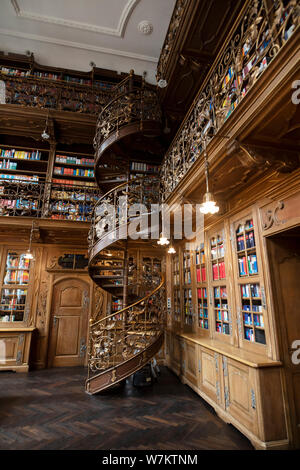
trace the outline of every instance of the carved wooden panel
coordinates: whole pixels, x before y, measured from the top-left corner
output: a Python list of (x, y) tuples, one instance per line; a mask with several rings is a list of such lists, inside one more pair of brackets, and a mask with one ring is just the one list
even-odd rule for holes
[(71, 286), (73, 287), (68, 287), (61, 291), (60, 297), (60, 301), (59, 306), (62, 307), (80, 307), (82, 303), (82, 291), (76, 287)]
[(80, 316), (72, 317), (66, 316), (61, 318), (58, 325), (58, 329), (56, 349), (56, 353), (58, 356), (69, 355), (74, 355), (78, 354), (79, 340), (80, 320)]
[(257, 393), (253, 383), (252, 375), (254, 370), (238, 362), (228, 358), (227, 361), (225, 376), (225, 408), (230, 414), (240, 422), (242, 422), (248, 429), (253, 431), (255, 426), (257, 403)]
[(197, 356), (198, 358), (197, 351), (198, 347), (195, 343), (185, 342), (185, 352), (184, 356), (185, 364), (185, 368), (184, 373), (186, 378), (195, 385), (198, 386), (198, 373)]
[(219, 355), (211, 351), (205, 349), (201, 347), (199, 361), (200, 359), (200, 389), (210, 398), (216, 403), (220, 403), (221, 398), (220, 393), (220, 384)]
[(19, 341), (18, 335), (12, 336), (1, 335), (0, 342), (0, 365), (8, 363), (12, 361), (16, 361), (17, 352), (18, 346), (18, 339)]
[(300, 223), (300, 193), (296, 193), (288, 198), (271, 202), (261, 208), (261, 226), (263, 231), (265, 235), (286, 229), (289, 227)]

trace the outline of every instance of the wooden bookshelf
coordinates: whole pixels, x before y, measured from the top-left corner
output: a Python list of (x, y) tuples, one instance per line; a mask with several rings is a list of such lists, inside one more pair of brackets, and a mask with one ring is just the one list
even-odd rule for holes
[(178, 326), (180, 326), (181, 322), (181, 298), (180, 275), (180, 267), (179, 254), (175, 254), (173, 257), (172, 264), (172, 271), (173, 299), (173, 323)]
[(254, 214), (250, 212), (241, 215), (240, 219), (235, 219), (231, 225), (231, 233), (234, 262), (234, 270), (236, 282), (236, 296), (240, 342), (246, 346), (244, 347), (252, 346), (257, 349), (265, 348), (266, 344), (266, 303), (262, 269), (259, 242), (259, 234), (257, 230), (257, 222)]
[(222, 226), (219, 230), (208, 234), (209, 265), (210, 291), (210, 304), (212, 312), (213, 337), (231, 342), (232, 326), (231, 311), (229, 305), (229, 288), (227, 280), (228, 280), (226, 257), (226, 239), (225, 230)]
[(6, 251), (5, 256), (6, 261), (3, 272), (1, 274), (1, 288), (0, 311), (0, 322), (6, 325), (13, 324), (16, 322), (19, 324), (25, 324), (27, 320), (28, 312), (26, 309), (28, 298), (28, 294), (30, 277), (32, 264), (33, 264), (31, 260), (25, 258), (25, 251), (10, 249)]
[(22, 174), (24, 182), (26, 180), (25, 176), (28, 176), (28, 181), (39, 181), (45, 179), (47, 173), (49, 158), (49, 150), (38, 148), (31, 148), (4, 144), (0, 143), (0, 184), (2, 179), (19, 180), (18, 176)]
[(182, 288), (183, 313), (183, 328), (188, 327), (188, 329), (193, 328), (195, 316), (193, 298), (192, 275), (192, 260), (193, 256), (191, 251), (183, 249), (181, 254), (182, 264), (183, 290)]
[[(92, 210), (93, 206), (99, 198), (92, 189), (96, 189), (96, 184), (94, 180), (94, 171), (93, 167), (94, 161), (93, 155), (85, 153), (60, 150), (56, 150), (54, 158), (50, 199), (51, 218), (56, 219), (60, 219), (82, 221), (88, 221)], [(86, 188), (90, 186), (91, 192)]]
[(203, 242), (201, 245), (195, 248), (195, 273), (196, 277), (195, 282), (196, 286), (197, 310), (198, 315), (197, 318), (197, 327), (201, 330), (209, 330), (208, 299), (207, 269), (206, 265), (205, 246)]

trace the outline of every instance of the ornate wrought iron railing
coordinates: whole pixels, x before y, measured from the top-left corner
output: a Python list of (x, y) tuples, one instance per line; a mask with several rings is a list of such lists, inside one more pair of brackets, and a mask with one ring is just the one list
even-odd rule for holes
[(99, 88), (77, 84), (37, 78), (25, 77), (16, 77), (0, 73), (0, 80), (5, 81), (5, 103), (38, 108), (45, 108), (63, 111), (79, 112), (85, 114), (99, 114), (107, 102), (113, 95), (113, 89), (99, 90)]
[(0, 216), (14, 216), (82, 221), (91, 221), (94, 206), (100, 198), (101, 194), (98, 188), (88, 186), (78, 186), (64, 185), (52, 182), (41, 182), (35, 181), (29, 182), (25, 180), (7, 179), (0, 179)]
[[(101, 241), (103, 250), (105, 244), (110, 244), (114, 240), (113, 236), (120, 227), (129, 223), (136, 216), (130, 212), (133, 205), (144, 205), (140, 208), (145, 210), (145, 218), (151, 213), (151, 204), (158, 204), (159, 190), (159, 179), (145, 175), (144, 177), (140, 177), (121, 184), (116, 187), (101, 197), (95, 205), (93, 211), (90, 230), (88, 238), (90, 251)], [(144, 215), (140, 213), (135, 215)]]
[(165, 302), (164, 279), (162, 278), (160, 283), (153, 291), (137, 302), (111, 315), (105, 317), (92, 324), (90, 330), (89, 357), (89, 379), (93, 373), (113, 367), (132, 358), (152, 345), (159, 337), (162, 333), (165, 320)]
[(300, 11), (299, 0), (251, 0), (240, 22), (233, 35), (228, 40), (224, 50), (216, 64), (212, 69), (203, 86), (200, 90), (189, 113), (184, 121), (164, 158), (161, 169), (161, 199), (165, 201), (199, 157), (205, 146), (220, 129), (248, 92), (256, 83), (274, 58), (299, 26)]
[[(123, 227), (127, 228), (136, 215), (148, 217), (151, 210), (151, 204), (158, 202), (158, 189), (159, 179), (156, 187), (151, 179), (149, 188), (146, 182), (147, 175), (121, 184), (104, 195), (95, 205), (89, 238), (89, 273), (93, 280), (103, 289), (122, 300), (124, 308), (102, 318), (93, 320), (90, 325), (88, 377), (86, 384), (87, 393), (96, 393), (124, 379), (146, 364), (158, 351), (162, 345), (166, 303), (165, 298), (164, 279), (160, 272), (145, 282), (136, 280), (136, 285), (129, 281), (130, 268), (126, 261), (126, 247), (128, 243), (128, 236), (121, 231)], [(134, 204), (139, 204), (139, 210), (131, 214), (131, 209)], [(130, 298), (130, 305), (126, 306)]]
[(188, 0), (177, 0), (171, 19), (167, 33), (161, 52), (158, 63), (156, 77), (157, 81), (166, 79), (166, 72), (168, 63), (177, 35), (178, 31), (184, 15), (184, 12), (188, 3)]
[(96, 132), (94, 140), (94, 147), (97, 153), (103, 141), (109, 137), (109, 135), (115, 132), (118, 134), (119, 130), (125, 125), (136, 122), (140, 123), (140, 129), (142, 130), (144, 121), (152, 121), (161, 123), (161, 111), (156, 91), (153, 86), (146, 84), (144, 79), (139, 82), (136, 81), (132, 71), (129, 76), (114, 88), (114, 97), (102, 110), (99, 115), (96, 128)]

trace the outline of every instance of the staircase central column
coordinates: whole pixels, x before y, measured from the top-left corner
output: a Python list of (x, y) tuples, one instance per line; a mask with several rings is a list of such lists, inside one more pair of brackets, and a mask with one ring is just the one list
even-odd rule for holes
[(123, 308), (127, 307), (128, 301), (128, 257), (127, 242), (126, 240), (126, 244), (124, 256), (124, 266), (123, 285)]

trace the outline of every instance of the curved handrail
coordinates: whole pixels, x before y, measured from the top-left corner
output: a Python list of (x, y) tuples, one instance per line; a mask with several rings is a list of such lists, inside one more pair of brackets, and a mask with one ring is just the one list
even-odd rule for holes
[(118, 94), (114, 96), (115, 97), (111, 100), (104, 106), (99, 114), (98, 120), (100, 120), (102, 113), (111, 105), (116, 101), (120, 99), (120, 98), (129, 94), (133, 94), (136, 92), (142, 92), (147, 91), (152, 92), (155, 97), (156, 93), (156, 92), (150, 88), (146, 87), (142, 88), (143, 87), (136, 87), (136, 86), (129, 90), (125, 91)]
[(107, 316), (100, 319), (93, 323), (91, 323), (93, 319), (90, 319), (90, 326), (91, 328), (96, 325), (113, 317), (120, 314), (141, 303), (145, 301), (159, 290), (161, 289), (165, 282), (165, 278), (164, 275), (162, 275), (160, 284), (150, 293), (146, 295), (146, 296), (132, 304)]
[[(120, 188), (123, 186), (124, 186), (128, 185), (129, 181), (128, 181), (121, 183), (122, 184), (116, 186), (108, 191), (102, 196), (101, 197), (97, 202), (94, 207), (95, 207), (100, 204), (101, 201), (111, 193)], [(138, 181), (136, 180), (131, 180), (134, 181)]]

